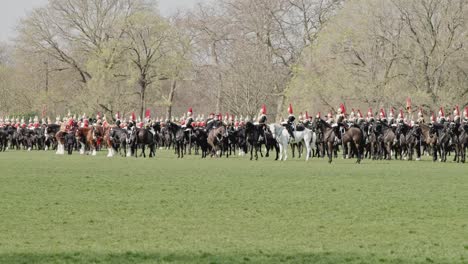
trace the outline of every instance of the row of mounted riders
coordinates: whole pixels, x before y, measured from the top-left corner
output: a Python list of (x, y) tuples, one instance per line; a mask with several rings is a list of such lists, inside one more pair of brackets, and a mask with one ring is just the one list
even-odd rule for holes
[(187, 128), (172, 122), (161, 123), (157, 122), (143, 128), (132, 126), (128, 128), (94, 125), (85, 128), (74, 125), (66, 129), (62, 125), (48, 124), (32, 129), (8, 126), (0, 128), (0, 150), (15, 149), (42, 150), (55, 149), (58, 154), (71, 153), (75, 150), (83, 154), (87, 153), (93, 155), (104, 147), (108, 148), (108, 158), (119, 152), (122, 156), (146, 156), (146, 149), (149, 149), (149, 156), (154, 158), (157, 148), (175, 149), (176, 155), (180, 158), (194, 150), (195, 155), (200, 155), (203, 159), (209, 155), (218, 157), (250, 153), (250, 159), (258, 159), (258, 152), (263, 158), (262, 147), (266, 150), (266, 158), (272, 150), (276, 150), (276, 160), (286, 160), (288, 145), (292, 148), (293, 158), (297, 149), (300, 158), (305, 149), (306, 161), (311, 157), (327, 157), (330, 163), (333, 157), (337, 158), (341, 147), (343, 158), (357, 158), (358, 163), (364, 158), (377, 160), (382, 159), (414, 159), (419, 160), (424, 153), (432, 155), (433, 161), (439, 160), (445, 162), (450, 153), (454, 152), (454, 162), (465, 162), (468, 142), (468, 122), (457, 123), (453, 122), (408, 125), (404, 121), (390, 125), (383, 120), (362, 121), (358, 124), (345, 122), (332, 125), (317, 117), (314, 121), (297, 124), (292, 134), (282, 125), (273, 124), (267, 125), (248, 122), (243, 127), (235, 127), (231, 125), (225, 125), (220, 121), (209, 130), (200, 127), (194, 128)]

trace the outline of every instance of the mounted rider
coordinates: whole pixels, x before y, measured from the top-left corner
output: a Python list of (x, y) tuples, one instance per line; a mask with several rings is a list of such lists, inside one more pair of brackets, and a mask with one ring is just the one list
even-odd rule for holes
[[(267, 114), (266, 106), (267, 105), (263, 104), (261, 110), (260, 108), (260, 113), (258, 117), (258, 125), (262, 132), (261, 136), (265, 141), (265, 143), (267, 139), (265, 134), (267, 129), (266, 123), (267, 119), (266, 113)], [(260, 136), (258, 140), (261, 141), (261, 140)]]
[(369, 108), (367, 114), (367, 122), (374, 122), (375, 120), (373, 114), (372, 108)]
[(422, 108), (419, 108), (418, 115), (417, 123), (420, 124), (424, 124), (425, 122), (425, 121)]
[(360, 109), (358, 109), (357, 112), (357, 118), (355, 120), (355, 124), (359, 126), (365, 121), (364, 117)]
[(381, 107), (379, 114), (379, 121), (383, 123), (388, 123), (386, 114), (384, 109), (382, 108)]
[(443, 107), (440, 107), (438, 114), (438, 117), (437, 122), (443, 125), (446, 121), (446, 119)]
[(292, 104), (289, 104), (288, 111), (289, 116), (288, 117), (286, 121), (287, 122), (283, 122), (282, 125), (285, 126), (290, 136), (290, 141), (295, 141), (294, 133), (293, 133), (295, 125), (294, 123), (296, 118), (295, 117), (293, 111)]
[(453, 113), (454, 119), (453, 117), (453, 122), (458, 125), (461, 124), (461, 119), (460, 110), (458, 105), (456, 105)]
[(132, 112), (131, 117), (130, 115), (129, 120), (127, 125), (127, 129), (128, 131), (132, 131), (136, 125), (136, 116), (135, 112)]
[(115, 125), (119, 128), (120, 128), (122, 123), (121, 119), (120, 112), (117, 112), (115, 115)]
[(466, 124), (468, 123), (468, 106), (466, 106), (464, 110), (463, 117), (463, 123)]
[(396, 120), (398, 124), (402, 124), (404, 123), (404, 119), (405, 119), (404, 117), (404, 113), (402, 109), (400, 109), (399, 113)]
[(395, 117), (394, 119), (395, 115), (394, 109), (392, 106), (389, 112), (388, 121), (388, 125), (391, 126), (396, 126)]
[(187, 116), (183, 125), (182, 124), (182, 128), (184, 132), (184, 136), (187, 142), (189, 142), (194, 129), (194, 124), (195, 124), (193, 116), (193, 109), (194, 108), (190, 107), (187, 112)]
[(352, 110), (348, 118), (348, 123), (352, 125), (352, 124), (356, 124), (356, 113), (354, 108), (352, 108)]
[(346, 109), (343, 103), (342, 102), (337, 110), (336, 120), (335, 118), (336, 125), (338, 125), (342, 123), (346, 120)]

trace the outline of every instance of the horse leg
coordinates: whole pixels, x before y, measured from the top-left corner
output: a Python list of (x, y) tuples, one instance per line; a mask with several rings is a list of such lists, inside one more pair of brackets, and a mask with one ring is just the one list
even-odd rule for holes
[(328, 148), (328, 157), (329, 159), (328, 161), (331, 165), (332, 161), (333, 149), (333, 143), (331, 142), (327, 142)]

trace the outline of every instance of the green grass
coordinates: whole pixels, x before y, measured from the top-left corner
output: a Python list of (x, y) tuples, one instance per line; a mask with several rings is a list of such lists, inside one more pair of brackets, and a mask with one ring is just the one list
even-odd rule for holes
[(330, 166), (325, 160), (275, 162), (271, 160), (250, 161), (242, 158), (200, 160), (197, 156), (177, 161), (171, 152), (158, 152), (158, 157), (152, 160), (119, 158), (107, 159), (103, 151), (98, 157), (80, 156), (57, 156), (52, 153), (7, 152), (0, 155), (0, 263), (468, 263), (468, 165), (448, 163), (384, 161), (373, 162), (366, 160), (360, 165), (339, 159)]

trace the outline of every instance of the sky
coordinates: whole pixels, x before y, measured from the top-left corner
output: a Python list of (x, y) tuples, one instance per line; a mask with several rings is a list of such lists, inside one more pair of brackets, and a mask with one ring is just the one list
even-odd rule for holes
[[(35, 7), (39, 7), (46, 4), (49, 0), (0, 0), (2, 6), (0, 9), (0, 41), (7, 41), (15, 36), (15, 27), (21, 18), (25, 16), (30, 11)], [(159, 5), (162, 15), (168, 15), (180, 8), (190, 7), (199, 2), (207, 1), (205, 0), (159, 0)]]

